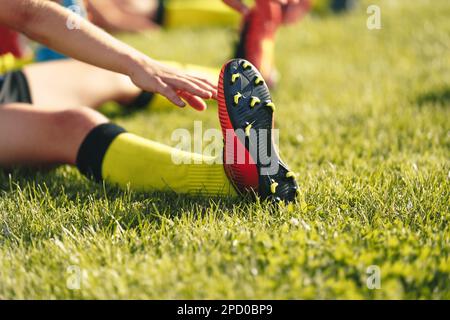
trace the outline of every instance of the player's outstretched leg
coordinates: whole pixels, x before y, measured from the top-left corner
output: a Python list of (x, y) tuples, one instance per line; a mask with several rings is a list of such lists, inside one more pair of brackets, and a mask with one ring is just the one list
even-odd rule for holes
[(124, 187), (129, 186), (133, 189), (147, 191), (171, 191), (182, 194), (201, 195), (218, 195), (233, 196), (237, 194), (226, 175), (222, 163), (221, 159), (194, 153), (186, 152), (126, 132), (122, 127), (109, 123), (105, 123), (94, 128), (87, 134), (78, 151), (76, 163), (82, 173), (99, 181), (103, 180)]
[[(111, 184), (143, 191), (170, 191), (182, 194), (236, 196), (237, 194), (225, 173), (221, 155), (219, 158), (186, 152), (128, 133), (122, 128), (109, 122), (106, 118), (96, 111), (86, 107), (70, 108), (53, 108), (23, 103), (0, 103), (0, 161), (0, 167), (10, 167), (26, 165), (41, 166), (60, 164), (76, 165), (82, 174), (98, 181), (105, 180)], [(14, 97), (13, 92), (9, 96)]]

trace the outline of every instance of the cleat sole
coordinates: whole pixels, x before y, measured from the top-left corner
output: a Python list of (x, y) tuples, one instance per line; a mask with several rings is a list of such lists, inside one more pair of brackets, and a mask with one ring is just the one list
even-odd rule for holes
[[(294, 201), (298, 192), (298, 186), (294, 175), (280, 158), (274, 144), (272, 132), (274, 125), (274, 114), (275, 106), (272, 101), (268, 87), (257, 69), (247, 61), (242, 59), (234, 59), (225, 64), (220, 74), (218, 99), (219, 105), (219, 116), (225, 140), (224, 147), (224, 163), (225, 171), (235, 187), (241, 193), (255, 193), (263, 199), (267, 199), (275, 201)], [(267, 173), (267, 161), (261, 161), (259, 155), (267, 155), (273, 163), (277, 164), (277, 170)], [(235, 73), (240, 73), (240, 85), (229, 85)], [(243, 157), (235, 154), (236, 150), (245, 150), (245, 163), (238, 163), (237, 159)], [(261, 138), (261, 129), (265, 130), (267, 137)], [(257, 78), (261, 78), (262, 83), (256, 84)], [(245, 134), (239, 134), (236, 130), (243, 130)], [(235, 108), (235, 106), (248, 106), (245, 108)], [(240, 96), (237, 100), (236, 95)]]

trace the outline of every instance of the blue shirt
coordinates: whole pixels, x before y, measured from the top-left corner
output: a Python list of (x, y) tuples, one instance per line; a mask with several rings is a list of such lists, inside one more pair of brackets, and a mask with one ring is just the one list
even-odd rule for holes
[[(39, 62), (49, 61), (62, 59), (66, 58), (65, 56), (55, 51), (43, 46), (39, 46), (35, 53), (35, 60)], [(64, 0), (60, 3), (65, 7), (68, 8), (76, 6), (80, 9), (75, 12), (79, 13), (82, 17), (86, 18), (87, 17), (87, 13), (84, 5), (83, 0)]]

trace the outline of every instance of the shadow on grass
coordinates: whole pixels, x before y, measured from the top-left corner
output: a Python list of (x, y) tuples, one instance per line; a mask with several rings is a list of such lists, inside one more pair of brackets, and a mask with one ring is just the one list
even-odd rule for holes
[(121, 118), (129, 118), (140, 112), (144, 112), (149, 108), (145, 107), (137, 107), (139, 108), (128, 106), (124, 106), (114, 102), (108, 102), (103, 105), (98, 111), (110, 119), (115, 120)]
[(418, 96), (417, 98), (417, 102), (419, 106), (432, 105), (442, 106), (446, 106), (446, 107), (450, 105), (450, 88), (448, 87), (436, 90), (431, 91)]
[(103, 183), (96, 183), (84, 178), (74, 169), (67, 167), (62, 167), (55, 170), (39, 170), (22, 168), (8, 171), (0, 171), (0, 195), (15, 197), (20, 192), (25, 193), (25, 198), (38, 196), (50, 199), (60, 207), (77, 205), (81, 207), (87, 203), (94, 206), (98, 204), (116, 208), (118, 203), (126, 208), (136, 206), (144, 216), (148, 215), (158, 224), (161, 219), (178, 217), (186, 213), (192, 213), (196, 216), (202, 216), (208, 211), (232, 212), (238, 207), (243, 212), (242, 208), (247, 207), (255, 202), (249, 197), (245, 199), (229, 197), (190, 195), (183, 195), (172, 192), (141, 192), (130, 190), (125, 190)]

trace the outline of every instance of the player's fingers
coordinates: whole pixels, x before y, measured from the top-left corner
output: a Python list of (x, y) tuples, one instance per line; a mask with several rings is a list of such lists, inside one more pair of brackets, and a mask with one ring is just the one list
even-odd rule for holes
[(171, 102), (180, 107), (185, 107), (186, 105), (183, 101), (178, 95), (174, 89), (164, 82), (159, 78), (155, 78), (156, 84), (156, 91), (171, 101)]
[(197, 76), (191, 76), (195, 79), (202, 82), (203, 83), (216, 90), (217, 88), (217, 82), (212, 82), (209, 80), (205, 78)]
[(178, 90), (185, 91), (205, 99), (209, 99), (213, 97), (213, 93), (207, 90), (201, 88), (195, 83), (194, 82), (182, 77), (174, 76), (176, 77), (169, 77), (165, 79), (168, 84), (172, 86)]
[(198, 86), (212, 93), (212, 98), (216, 99), (217, 97), (217, 86), (206, 79), (198, 77), (190, 76), (190, 79), (195, 82)]
[(208, 92), (212, 92), (211, 93), (217, 90), (217, 88), (212, 85), (207, 81), (203, 79), (194, 77), (193, 76), (189, 76), (186, 78), (190, 81), (191, 81), (201, 88), (208, 91)]
[(183, 98), (190, 106), (199, 111), (203, 111), (207, 109), (207, 106), (204, 100), (198, 97), (182, 91), (178, 91), (179, 96)]

